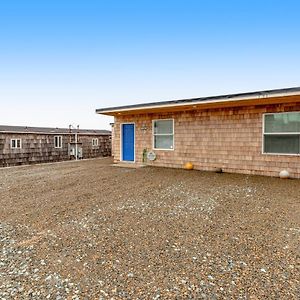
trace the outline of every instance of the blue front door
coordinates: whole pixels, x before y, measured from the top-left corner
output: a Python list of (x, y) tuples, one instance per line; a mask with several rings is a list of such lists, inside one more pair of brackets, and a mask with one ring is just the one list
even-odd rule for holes
[(135, 144), (134, 137), (134, 124), (122, 124), (122, 160), (125, 161), (134, 161), (134, 142)]

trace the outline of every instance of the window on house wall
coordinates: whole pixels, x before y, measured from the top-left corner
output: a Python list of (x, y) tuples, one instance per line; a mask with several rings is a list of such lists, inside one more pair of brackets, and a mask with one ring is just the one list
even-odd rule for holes
[(153, 145), (154, 149), (165, 150), (173, 150), (174, 148), (174, 123), (173, 119), (166, 119), (162, 120), (154, 120), (153, 123)]
[(92, 141), (92, 146), (98, 146), (98, 138), (93, 138)]
[(263, 144), (264, 153), (279, 154), (300, 154), (300, 112), (290, 112), (286, 113), (282, 113), (266, 114), (264, 116), (264, 146)]
[(22, 144), (21, 139), (11, 139), (11, 149), (20, 149), (22, 148)]
[(62, 136), (54, 136), (54, 147), (57, 148), (62, 148)]

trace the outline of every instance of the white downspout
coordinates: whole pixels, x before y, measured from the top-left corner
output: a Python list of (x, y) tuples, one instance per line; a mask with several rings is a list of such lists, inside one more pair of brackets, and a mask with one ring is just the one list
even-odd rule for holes
[(75, 150), (76, 160), (78, 160), (78, 135), (79, 125), (77, 125), (77, 128), (75, 134)]
[(77, 130), (75, 133), (75, 157), (77, 161), (78, 159), (78, 145), (77, 142), (78, 144), (77, 135)]

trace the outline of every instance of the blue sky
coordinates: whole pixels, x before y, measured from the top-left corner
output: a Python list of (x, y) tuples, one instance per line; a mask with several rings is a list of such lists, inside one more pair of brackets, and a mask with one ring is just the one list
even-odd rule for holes
[(80, 124), (80, 128), (108, 128), (112, 119), (94, 114), (96, 108), (137, 103), (278, 88), (300, 86), (300, 20), (299, 16), (300, 2), (295, 0), (276, 1), (234, 0), (223, 1), (169, 0), (125, 0), (121, 1), (111, 0), (71, 0), (18, 1), (10, 0), (0, 0), (0, 124), (66, 127), (70, 124)]

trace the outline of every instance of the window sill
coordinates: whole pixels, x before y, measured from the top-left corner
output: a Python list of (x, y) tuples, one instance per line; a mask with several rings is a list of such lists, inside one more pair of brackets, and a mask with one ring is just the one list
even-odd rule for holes
[(262, 155), (266, 155), (281, 156), (294, 156), (292, 157), (297, 156), (295, 157), (300, 156), (300, 154), (285, 153), (264, 153), (263, 151)]
[(174, 151), (174, 149), (165, 149), (157, 148), (153, 148), (153, 150), (158, 151)]

